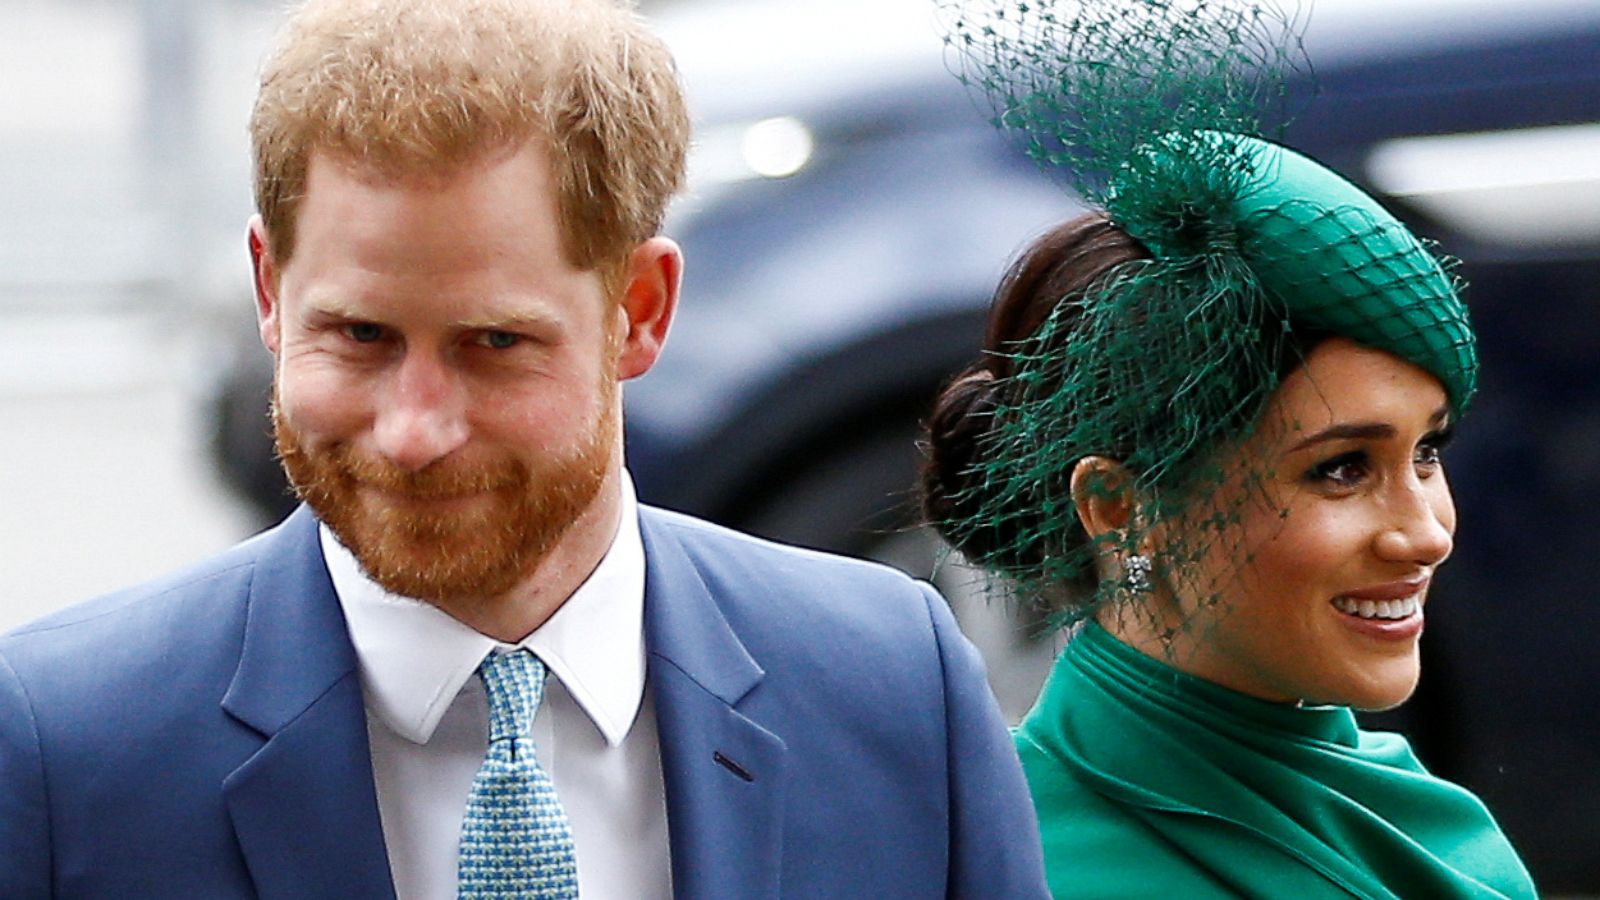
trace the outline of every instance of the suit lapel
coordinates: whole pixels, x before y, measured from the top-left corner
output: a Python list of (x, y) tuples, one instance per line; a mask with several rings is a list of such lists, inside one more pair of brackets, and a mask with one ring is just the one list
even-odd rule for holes
[(378, 813), (364, 710), (355, 657), (341, 610), (322, 561), (315, 519), (302, 507), (271, 535), (255, 567), (239, 666), (222, 704), (226, 711), (264, 736), (262, 747), (223, 782), (224, 795), (247, 866), (262, 898), (390, 898), (394, 896)]
[(779, 891), (786, 747), (781, 739), (739, 711), (738, 704), (762, 679), (764, 672), (750, 656), (718, 606), (697, 567), (657, 511), (641, 509), (641, 528), (647, 560), (645, 627), (649, 657), (648, 676), (654, 691), (666, 794), (675, 895), (684, 896), (778, 897)]

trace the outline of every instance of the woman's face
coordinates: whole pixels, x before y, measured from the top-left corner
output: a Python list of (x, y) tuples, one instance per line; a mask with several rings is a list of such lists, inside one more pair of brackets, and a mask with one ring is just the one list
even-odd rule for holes
[(1156, 596), (1177, 604), (1181, 620), (1169, 659), (1181, 669), (1260, 698), (1381, 709), (1399, 704), (1413, 692), (1419, 675), (1418, 645), (1431, 576), (1451, 551), (1456, 515), (1438, 453), (1446, 437), (1447, 398), (1437, 378), (1392, 355), (1336, 337), (1320, 343), (1271, 396), (1261, 425), (1242, 447), (1222, 488), (1171, 532), (1206, 548), (1180, 578), (1159, 578)]

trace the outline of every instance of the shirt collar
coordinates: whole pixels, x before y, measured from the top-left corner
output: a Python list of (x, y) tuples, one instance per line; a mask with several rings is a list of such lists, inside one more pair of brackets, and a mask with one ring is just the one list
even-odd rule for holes
[[(323, 525), (319, 531), (324, 557), (355, 648), (368, 707), (393, 731), (416, 744), (427, 743), (442, 717), (490, 651), (509, 647), (476, 631), (426, 602), (389, 593), (366, 576), (351, 553)], [(638, 507), (630, 478), (623, 472), (620, 521), (613, 542), (595, 570), (543, 625), (517, 645), (530, 650), (545, 663), (613, 748), (626, 737), (643, 701), (646, 661), (643, 631), (645, 560), (638, 520)]]

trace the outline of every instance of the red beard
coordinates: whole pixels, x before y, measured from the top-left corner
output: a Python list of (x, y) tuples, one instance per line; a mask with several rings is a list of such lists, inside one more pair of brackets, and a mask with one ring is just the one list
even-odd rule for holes
[[(506, 594), (532, 575), (594, 501), (611, 466), (618, 433), (618, 420), (610, 390), (603, 392), (601, 412), (573, 453), (556, 458), (530, 459), (507, 455), (475, 463), (437, 462), (417, 471), (403, 471), (381, 460), (365, 459), (343, 442), (316, 449), (307, 448), (274, 403), (273, 418), (277, 451), (296, 492), (354, 555), (370, 578), (390, 592), (444, 606), (480, 606)], [(466, 504), (433, 502), (464, 499)]]

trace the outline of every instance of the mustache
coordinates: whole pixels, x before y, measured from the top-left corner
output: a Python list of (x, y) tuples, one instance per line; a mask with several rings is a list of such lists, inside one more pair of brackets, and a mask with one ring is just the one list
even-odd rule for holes
[[(347, 483), (420, 500), (445, 500), (468, 495), (499, 491), (525, 483), (529, 476), (526, 464), (516, 459), (501, 459), (478, 464), (442, 459), (418, 470), (403, 469), (385, 461), (363, 457), (346, 444), (327, 447), (325, 458), (339, 478)], [(299, 447), (287, 448), (286, 456), (304, 452)]]

